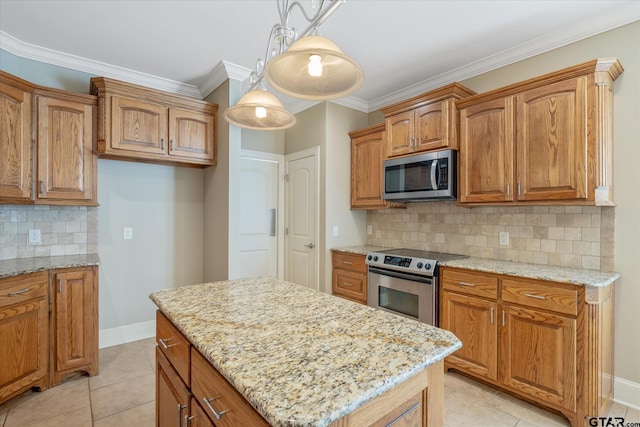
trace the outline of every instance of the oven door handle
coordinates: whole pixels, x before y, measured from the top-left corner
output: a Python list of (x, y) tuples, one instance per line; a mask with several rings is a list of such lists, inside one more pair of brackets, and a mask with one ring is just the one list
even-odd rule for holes
[(373, 273), (375, 274), (408, 280), (415, 281), (427, 284), (433, 284), (433, 278), (414, 274), (410, 274), (384, 269), (380, 269), (375, 267), (369, 266), (369, 273)]

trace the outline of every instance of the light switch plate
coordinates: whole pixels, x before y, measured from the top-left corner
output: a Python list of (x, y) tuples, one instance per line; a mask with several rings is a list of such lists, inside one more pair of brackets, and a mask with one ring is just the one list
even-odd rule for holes
[(372, 225), (367, 225), (367, 235), (372, 235), (373, 233)]
[(339, 235), (339, 226), (335, 225), (333, 227), (333, 235), (334, 237), (338, 237)]
[(129, 240), (133, 239), (133, 232), (131, 227), (127, 227), (123, 228), (123, 239), (125, 240)]

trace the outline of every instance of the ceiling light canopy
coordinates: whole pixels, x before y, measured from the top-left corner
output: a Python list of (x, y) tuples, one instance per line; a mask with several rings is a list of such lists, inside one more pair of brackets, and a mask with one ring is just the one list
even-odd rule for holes
[[(325, 100), (343, 97), (358, 89), (364, 81), (364, 73), (358, 63), (346, 55), (335, 43), (326, 38), (315, 34), (320, 26), (345, 0), (311, 0), (311, 7), (317, 10), (310, 17), (299, 0), (277, 0), (280, 22), (273, 27), (268, 41), (266, 61), (259, 59), (255, 69), (251, 74), (249, 91), (240, 99), (236, 105), (228, 108), (223, 115), (227, 121), (241, 127), (252, 129), (267, 130), (287, 129), (295, 124), (295, 117), (285, 109), (276, 97), (261, 86), (265, 78), (273, 88), (289, 96), (311, 100)], [(290, 13), (296, 5), (300, 9), (304, 17), (311, 25), (296, 39), (296, 30), (288, 25)]]

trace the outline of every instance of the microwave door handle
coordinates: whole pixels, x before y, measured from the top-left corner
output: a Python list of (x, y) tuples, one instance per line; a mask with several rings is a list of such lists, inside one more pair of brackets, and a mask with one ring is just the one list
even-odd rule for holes
[(438, 164), (437, 160), (433, 160), (431, 164), (431, 176), (432, 190), (438, 190), (438, 185), (436, 181), (437, 175), (437, 164)]

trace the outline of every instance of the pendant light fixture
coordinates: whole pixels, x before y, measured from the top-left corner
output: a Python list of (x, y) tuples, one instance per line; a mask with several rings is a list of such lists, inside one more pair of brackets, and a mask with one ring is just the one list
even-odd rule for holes
[[(307, 14), (300, 0), (277, 0), (280, 22), (273, 26), (267, 46), (266, 62), (258, 59), (256, 69), (251, 73), (249, 91), (234, 105), (224, 111), (223, 116), (227, 121), (243, 128), (262, 130), (276, 130), (289, 128), (295, 124), (295, 117), (285, 109), (275, 95), (268, 92), (264, 86), (265, 78), (273, 88), (287, 95), (298, 98), (312, 100), (325, 100), (343, 97), (358, 89), (364, 81), (364, 74), (357, 62), (345, 55), (335, 43), (328, 39), (316, 34), (319, 27), (345, 0), (311, 0), (311, 7), (317, 10), (311, 15)], [(289, 17), (294, 6), (298, 7), (310, 25), (298, 38), (295, 29), (289, 26)]]
[(360, 66), (352, 59), (344, 54), (336, 44), (327, 38), (317, 35), (309, 35), (294, 42), (288, 50), (272, 59), (267, 65), (265, 71), (265, 77), (269, 84), (280, 92), (290, 96), (311, 100), (323, 100), (339, 98), (348, 95), (360, 87), (364, 80), (364, 74)]

